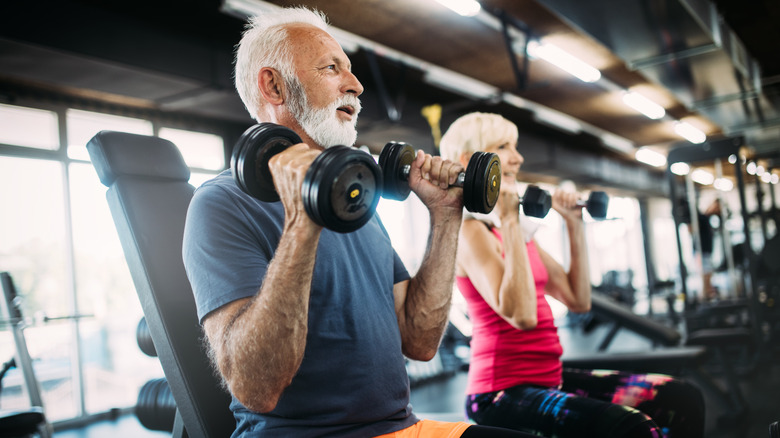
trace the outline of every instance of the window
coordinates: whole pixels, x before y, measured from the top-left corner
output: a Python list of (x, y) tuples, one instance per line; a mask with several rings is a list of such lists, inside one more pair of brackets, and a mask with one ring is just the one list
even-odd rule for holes
[(195, 132), (169, 128), (160, 128), (159, 137), (167, 139), (174, 143), (178, 147), (182, 154), (185, 161), (189, 167), (218, 171), (225, 168), (224, 148), (224, 142), (222, 138), (216, 135)]
[[(135, 333), (142, 311), (106, 200), (106, 191), (89, 160), (86, 144), (99, 130), (113, 130), (153, 136), (153, 121), (66, 108), (47, 110), (0, 104), (0, 271), (10, 272), (21, 298), (23, 313), (29, 324), (24, 332), (48, 418), (56, 422), (135, 405), (140, 387), (151, 379), (163, 376), (159, 361), (144, 354), (137, 346)], [(193, 168), (191, 183), (196, 186), (225, 168), (224, 143), (221, 136), (166, 127), (158, 131), (179, 147), (188, 165)], [(15, 367), (3, 378), (0, 406), (3, 410), (30, 406), (21, 372)], [(0, 364), (15, 356), (15, 344), (7, 326), (0, 325)], [(61, 145), (59, 131), (66, 132), (66, 143)], [(56, 153), (42, 154), (31, 149), (45, 149)], [(65, 318), (44, 322), (43, 317)]]
[(146, 135), (153, 135), (153, 127), (151, 122), (144, 120), (85, 111), (68, 109), (66, 119), (68, 130), (67, 148), (68, 158), (89, 161), (86, 145), (95, 134), (102, 130), (111, 130)]
[(59, 146), (59, 140), (57, 114), (51, 111), (13, 106), (0, 104), (0, 143), (17, 146), (51, 150), (56, 150)]
[[(21, 300), (23, 316), (37, 319), (24, 332), (30, 354), (34, 359), (33, 365), (40, 382), (43, 401), (47, 408), (47, 416), (54, 420), (72, 417), (77, 412), (72, 399), (72, 385), (74, 333), (70, 323), (39, 324), (42, 314), (51, 317), (72, 314), (72, 290), (67, 261), (67, 246), (62, 164), (52, 161), (2, 157), (0, 163), (0, 204), (3, 212), (0, 216), (0, 269), (10, 272)], [(17, 368), (9, 371), (3, 381), (3, 391), (0, 400), (4, 409), (29, 406), (28, 396), (24, 391), (22, 374)], [(10, 331), (2, 331), (0, 335), (0, 361), (5, 362), (15, 356), (15, 347)]]

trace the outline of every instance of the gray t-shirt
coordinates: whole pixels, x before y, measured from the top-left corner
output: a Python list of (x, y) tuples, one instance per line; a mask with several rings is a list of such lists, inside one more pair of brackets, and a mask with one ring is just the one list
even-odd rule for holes
[[(345, 234), (323, 230), (318, 247), (312, 283), (306, 350), (300, 369), (272, 412), (263, 414), (248, 410), (234, 398), (231, 407), (237, 420), (237, 429), (233, 436), (296, 437), (334, 436), (355, 437), (375, 436), (403, 429), (417, 422), (409, 404), (409, 387), (392, 293), (393, 284), (410, 278), (379, 219), (375, 216), (359, 230)], [(183, 256), (186, 269), (193, 291), (200, 321), (213, 310), (237, 299), (254, 296), (260, 287), (281, 236), (284, 214), (281, 202), (268, 203), (259, 201), (242, 192), (236, 185), (229, 169), (196, 190), (188, 211), (184, 235)]]

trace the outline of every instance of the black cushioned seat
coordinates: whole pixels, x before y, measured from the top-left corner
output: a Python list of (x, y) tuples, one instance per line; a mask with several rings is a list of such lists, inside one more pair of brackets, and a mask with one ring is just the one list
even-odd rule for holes
[[(609, 356), (597, 356), (590, 358), (571, 358), (563, 363), (567, 366), (598, 368), (600, 363), (609, 364), (615, 369), (636, 372), (659, 372), (680, 375), (690, 375), (700, 384), (714, 393), (726, 408), (723, 419), (729, 421), (742, 418), (748, 408), (741, 391), (729, 357), (723, 353), (722, 347), (732, 345), (743, 346), (751, 344), (753, 338), (750, 330), (742, 328), (704, 329), (691, 333), (683, 340), (682, 334), (672, 328), (646, 317), (634, 314), (630, 308), (607, 297), (594, 292), (592, 296), (592, 313), (600, 319), (614, 325), (598, 349), (605, 350), (618, 331), (623, 328), (630, 330), (664, 347), (645, 352), (631, 353), (622, 359)], [(721, 364), (723, 369), (728, 390), (724, 390), (703, 368), (704, 361), (712, 358)], [(611, 368), (605, 364), (603, 368)]]
[(182, 239), (186, 214), (194, 189), (188, 182), (190, 172), (176, 146), (169, 141), (156, 137), (109, 131), (101, 131), (88, 142), (87, 149), (101, 182), (108, 187), (106, 196), (154, 344), (177, 406), (177, 413), (173, 436), (206, 437), (228, 437), (235, 428), (235, 420), (229, 409), (230, 397), (221, 387), (211, 368), (201, 341), (203, 334), (197, 318), (194, 300), (182, 261)]
[(675, 375), (683, 375), (689, 370), (698, 368), (706, 358), (707, 349), (700, 347), (680, 347), (676, 348), (660, 348), (645, 352), (603, 353), (591, 356), (568, 356), (564, 354), (562, 360), (565, 367), (572, 368), (621, 370), (639, 373), (657, 373)]
[(38, 434), (45, 423), (45, 416), (42, 407), (34, 406), (27, 409), (21, 410), (0, 410), (0, 436), (8, 438), (26, 437)]

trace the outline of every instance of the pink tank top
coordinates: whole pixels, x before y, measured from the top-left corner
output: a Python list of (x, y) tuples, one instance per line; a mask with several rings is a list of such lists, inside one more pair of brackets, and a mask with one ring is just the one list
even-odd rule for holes
[[(473, 325), (471, 345), (471, 358), (466, 393), (475, 394), (497, 391), (521, 384), (530, 384), (556, 388), (561, 382), (562, 365), (560, 359), (562, 349), (555, 325), (551, 309), (544, 296), (544, 289), (548, 279), (548, 274), (533, 241), (526, 244), (531, 267), (535, 281), (537, 298), (537, 325), (535, 329), (527, 330), (519, 330), (510, 325), (489, 306), (476, 289), (468, 277), (456, 277), (457, 286), (467, 302), (469, 317)], [(501, 233), (493, 227), (492, 232), (501, 240)]]

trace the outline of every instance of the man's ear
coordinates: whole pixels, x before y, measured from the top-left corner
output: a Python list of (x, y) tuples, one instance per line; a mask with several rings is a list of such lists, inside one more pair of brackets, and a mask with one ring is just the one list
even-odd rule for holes
[(258, 87), (263, 99), (272, 104), (278, 105), (284, 103), (284, 83), (279, 73), (275, 69), (266, 67), (260, 70), (258, 74)]

